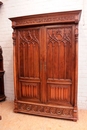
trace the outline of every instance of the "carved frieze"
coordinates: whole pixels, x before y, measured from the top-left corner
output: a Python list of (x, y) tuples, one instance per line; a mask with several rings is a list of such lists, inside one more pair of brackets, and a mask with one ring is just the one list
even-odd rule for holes
[(31, 19), (24, 19), (21, 21), (16, 22), (15, 26), (16, 25), (17, 26), (22, 25), (26, 25), (29, 24), (27, 25), (31, 24), (29, 25), (33, 24), (31, 25), (35, 24), (48, 23), (48, 22), (53, 23), (54, 21), (54, 23), (58, 22), (62, 22), (66, 20), (67, 21), (74, 20), (75, 19), (74, 15), (67, 16), (63, 15), (64, 16), (54, 16), (46, 17), (34, 18), (33, 20), (33, 17), (31, 21)]
[(44, 115), (43, 114), (45, 115), (43, 116), (51, 114), (49, 115), (51, 116), (59, 116), (64, 117), (62, 116), (72, 117), (73, 115), (73, 109), (68, 108), (70, 109), (65, 108), (61, 108), (48, 106), (38, 105), (33, 104), (19, 103), (15, 103), (15, 107), (14, 111), (18, 111), (22, 112), (20, 111), (27, 113), (36, 113), (37, 116), (37, 113)]
[(67, 13), (68, 12), (59, 12), (47, 14), (33, 15), (23, 17), (25, 18), (20, 17), (16, 18), (10, 18), (11, 21), (12, 19), (12, 26), (13, 28), (21, 26), (25, 26), (34, 25), (46, 24), (51, 23), (49, 24), (56, 23), (67, 23), (65, 22), (69, 23), (73, 22), (78, 23), (80, 17), (79, 12), (82, 12), (79, 10), (77, 11), (71, 11)]

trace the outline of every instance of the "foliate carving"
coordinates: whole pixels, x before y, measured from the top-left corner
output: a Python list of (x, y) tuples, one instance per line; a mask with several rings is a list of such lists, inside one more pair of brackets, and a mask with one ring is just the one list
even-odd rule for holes
[(32, 44), (35, 45), (35, 43), (39, 44), (39, 41), (36, 35), (35, 30), (33, 30), (29, 31), (31, 30), (27, 31), (19, 32), (19, 35), (22, 42), (20, 43), (22, 44), (26, 44), (24, 43), (28, 44)]
[(52, 107), (51, 109), (50, 107), (50, 114), (57, 114), (56, 111), (56, 109)]
[(18, 106), (16, 102), (14, 102), (14, 107), (15, 107), (14, 111), (16, 112), (18, 110)]
[(21, 17), (10, 18), (10, 19), (12, 22), (12, 27), (14, 28), (23, 26), (36, 25), (46, 24), (50, 23), (48, 24), (52, 23), (50, 24), (55, 23), (78, 23), (80, 18), (81, 10), (76, 10), (78, 11), (73, 11), (63, 12), (49, 13), (46, 14), (32, 15)]
[(54, 43), (58, 43), (58, 45), (61, 45), (62, 42), (65, 47), (68, 43), (71, 47), (71, 28), (57, 28), (59, 29), (55, 28), (57, 29), (48, 29), (48, 33), (47, 31), (48, 35), (48, 46), (50, 42), (51, 43), (54, 45), (56, 44)]
[(44, 116), (47, 115), (51, 114), (49, 115), (52, 116), (59, 116), (64, 117), (62, 116), (72, 117), (73, 115), (73, 109), (62, 108), (47, 106), (37, 105), (31, 104), (19, 103), (15, 103), (15, 108), (16, 108), (18, 112), (22, 112), (21, 111), (25, 113), (25, 112), (30, 113), (35, 113), (35, 111), (38, 116), (38, 112), (39, 113), (43, 115), (44, 113)]
[(75, 41), (78, 42), (78, 25), (76, 25), (75, 30)]
[(16, 26), (16, 22), (14, 20), (12, 23), (12, 27)]
[(37, 107), (39, 112), (44, 112), (44, 107), (43, 106), (39, 106)]
[(16, 24), (12, 26), (18, 26), (25, 25), (29, 25), (40, 24), (45, 23), (43, 24), (48, 23), (54, 23), (68, 21), (72, 21), (73, 20), (74, 22), (75, 18), (75, 15), (73, 14), (71, 15), (65, 15), (57, 16), (59, 15), (56, 16), (52, 16), (54, 15), (50, 16), (44, 17), (46, 16), (35, 18), (36, 17), (32, 18), (28, 19), (30, 18), (27, 19), (27, 18), (16, 21)]
[(51, 113), (49, 111), (49, 107), (44, 107), (44, 112), (47, 113)]
[(12, 34), (13, 44), (14, 46), (16, 43), (16, 30), (14, 30)]

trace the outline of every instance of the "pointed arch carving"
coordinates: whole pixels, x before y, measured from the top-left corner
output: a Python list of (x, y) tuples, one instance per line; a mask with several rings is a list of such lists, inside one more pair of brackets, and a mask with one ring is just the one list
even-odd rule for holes
[(50, 31), (48, 28), (48, 46), (51, 42), (54, 46), (55, 44), (56, 43), (59, 45), (61, 45), (62, 42), (65, 47), (68, 43), (70, 47), (71, 45), (71, 28), (70, 27), (68, 28), (60, 28), (56, 29), (58, 28), (54, 29), (50, 29)]

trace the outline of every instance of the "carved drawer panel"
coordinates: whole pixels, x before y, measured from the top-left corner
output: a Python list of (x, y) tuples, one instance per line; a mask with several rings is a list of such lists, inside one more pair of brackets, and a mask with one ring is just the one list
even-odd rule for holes
[(17, 112), (23, 112), (29, 114), (33, 114), (37, 115), (48, 116), (58, 118), (63, 118), (72, 119), (73, 117), (73, 109), (71, 108), (63, 108), (59, 106), (60, 107), (56, 106), (54, 106), (39, 104), (41, 105), (37, 104), (23, 103), (19, 103), (21, 102), (17, 103), (15, 101), (15, 107), (14, 111)]

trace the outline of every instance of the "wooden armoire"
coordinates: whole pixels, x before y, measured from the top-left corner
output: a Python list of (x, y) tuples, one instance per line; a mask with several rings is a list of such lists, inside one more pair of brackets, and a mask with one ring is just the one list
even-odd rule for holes
[(80, 19), (81, 10), (77, 10), (75, 11), (59, 12), (53, 13), (34, 15), (20, 17), (10, 18), (12, 22), (13, 34), (13, 48), (14, 72), (14, 87), (15, 93), (14, 108), (14, 112), (18, 112), (36, 115), (38, 115), (57, 118), (68, 119), (76, 121), (77, 119), (77, 97), (78, 75), (78, 23)]

